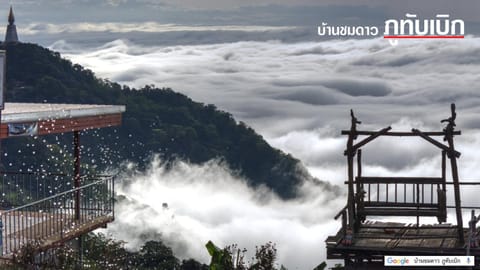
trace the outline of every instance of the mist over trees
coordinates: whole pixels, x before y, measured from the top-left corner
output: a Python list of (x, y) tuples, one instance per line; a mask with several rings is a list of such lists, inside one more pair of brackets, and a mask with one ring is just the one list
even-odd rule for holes
[[(249, 185), (254, 187), (263, 185), (271, 189), (283, 199), (296, 198), (298, 185), (312, 177), (305, 171), (298, 160), (269, 145), (262, 137), (244, 123), (236, 121), (231, 114), (217, 109), (214, 105), (195, 102), (186, 96), (169, 89), (148, 85), (140, 89), (136, 89), (103, 79), (97, 78), (93, 72), (69, 61), (61, 58), (60, 54), (34, 44), (17, 43), (2, 46), (7, 52), (7, 81), (6, 102), (15, 102), (101, 104), (126, 105), (122, 126), (82, 132), (81, 139), (82, 148), (81, 153), (83, 173), (97, 173), (109, 168), (118, 168), (123, 161), (133, 161), (141, 171), (149, 166), (153, 155), (159, 155), (166, 163), (179, 159), (198, 164), (214, 159), (223, 160), (233, 172), (246, 179)], [(215, 267), (215, 259), (209, 267), (193, 259), (181, 260), (174, 256), (171, 248), (161, 241), (146, 241), (138, 251), (126, 250), (123, 242), (108, 238), (101, 234), (88, 234), (84, 241), (84, 266), (88, 269), (180, 269), (184, 270), (259, 269), (286, 269), (276, 264), (276, 248), (271, 242), (256, 248), (255, 258), (238, 257), (245, 253), (230, 246), (220, 250), (226, 256), (236, 260)], [(10, 171), (35, 172), (54, 172), (73, 173), (72, 138), (70, 134), (18, 138), (3, 140), (0, 169)], [(78, 256), (68, 245), (55, 250), (55, 259), (38, 264), (35, 260), (33, 243), (17, 254), (14, 269), (28, 269), (32, 267), (43, 269), (74, 269)]]
[[(126, 105), (127, 110), (121, 127), (89, 131), (84, 133), (82, 137), (83, 162), (98, 170), (108, 167), (114, 167), (125, 160), (133, 161), (144, 169), (153, 154), (158, 154), (167, 162), (179, 158), (194, 163), (202, 163), (215, 158), (225, 160), (231, 169), (247, 179), (251, 186), (266, 185), (283, 198), (292, 198), (296, 196), (296, 186), (304, 180), (312, 177), (301, 166), (299, 161), (291, 156), (271, 147), (262, 137), (244, 123), (235, 121), (231, 114), (217, 109), (214, 105), (195, 102), (189, 98), (172, 90), (148, 85), (140, 89), (135, 89), (96, 77), (93, 72), (69, 61), (61, 58), (60, 54), (33, 44), (16, 44), (2, 45), (7, 51), (7, 82), (6, 101), (11, 102), (33, 102)], [(8, 154), (2, 157), (3, 169), (29, 171), (39, 169), (38, 163), (43, 163), (42, 171), (63, 171), (68, 170), (71, 137), (67, 134), (63, 136), (52, 136), (42, 137), (40, 142), (34, 138), (18, 138), (6, 140), (3, 145), (3, 152)], [(51, 155), (62, 153), (62, 160), (52, 159)], [(36, 152), (35, 156), (31, 155), (32, 151)]]

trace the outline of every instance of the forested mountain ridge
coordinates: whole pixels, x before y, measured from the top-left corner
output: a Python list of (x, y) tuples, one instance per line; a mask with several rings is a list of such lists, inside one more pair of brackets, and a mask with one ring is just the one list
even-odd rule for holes
[[(194, 163), (202, 163), (215, 158), (225, 160), (230, 168), (246, 178), (251, 186), (265, 185), (273, 190), (283, 198), (292, 198), (296, 196), (296, 187), (303, 181), (311, 177), (301, 166), (300, 161), (272, 147), (252, 129), (243, 123), (237, 123), (231, 114), (219, 110), (213, 105), (207, 105), (193, 101), (186, 96), (168, 89), (149, 86), (139, 89), (135, 89), (102, 79), (97, 78), (93, 72), (62, 58), (60, 54), (34, 44), (19, 43), (15, 44), (1, 45), (7, 52), (7, 81), (6, 102), (17, 102), (79, 103), (84, 104), (113, 104), (126, 105), (127, 110), (124, 116), (122, 126), (117, 128), (117, 136), (112, 140), (99, 140), (106, 134), (112, 134), (111, 128), (100, 132), (101, 136), (83, 136), (82, 143), (96, 151), (101, 151), (98, 144), (106, 144), (106, 149), (114, 149), (115, 155), (109, 155), (110, 163), (116, 164), (124, 160), (134, 161), (142, 167), (146, 166), (152, 154), (160, 154), (164, 160), (184, 159)], [(9, 155), (2, 158), (3, 164), (17, 164), (23, 158), (33, 162), (28, 155), (21, 157), (16, 149), (22, 146), (22, 141), (9, 140), (3, 144)], [(72, 139), (68, 137), (65, 142)]]

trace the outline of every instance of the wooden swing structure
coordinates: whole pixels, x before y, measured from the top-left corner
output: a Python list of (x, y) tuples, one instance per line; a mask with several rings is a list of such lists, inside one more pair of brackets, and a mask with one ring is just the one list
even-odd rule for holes
[[(351, 110), (351, 126), (349, 130), (343, 130), (340, 134), (348, 136), (346, 149), (343, 154), (347, 157), (347, 204), (334, 218), (342, 220), (342, 227), (335, 236), (329, 236), (326, 241), (327, 247), (327, 259), (344, 259), (346, 269), (383, 269), (383, 256), (388, 255), (433, 255), (437, 254), (448, 255), (479, 255), (476, 226), (478, 220), (473, 211), (469, 229), (463, 228), (462, 209), (477, 209), (477, 207), (462, 207), (460, 185), (480, 185), (478, 182), (459, 182), (457, 160), (462, 154), (455, 149), (454, 136), (461, 135), (460, 131), (455, 130), (456, 111), (455, 104), (451, 104), (451, 117), (440, 121), (448, 125), (441, 131), (426, 132), (416, 129), (404, 132), (391, 131), (391, 126), (375, 131), (356, 130), (361, 123)], [(362, 171), (362, 147), (382, 136), (409, 137), (418, 137), (440, 149), (441, 159), (441, 177), (395, 177), (363, 176)], [(389, 221), (394, 217), (416, 217), (416, 223), (407, 224)], [(455, 209), (456, 225), (446, 224), (448, 207)], [(439, 224), (421, 225), (419, 221), (420, 217), (436, 217)], [(454, 206), (447, 205), (447, 186), (453, 186)], [(450, 163), (452, 181), (447, 181), (447, 157)], [(384, 221), (369, 220), (369, 217), (378, 217)], [(434, 138), (443, 137), (445, 144)], [(356, 160), (356, 176), (355, 173), (355, 156)], [(360, 136), (365, 137), (357, 141)]]

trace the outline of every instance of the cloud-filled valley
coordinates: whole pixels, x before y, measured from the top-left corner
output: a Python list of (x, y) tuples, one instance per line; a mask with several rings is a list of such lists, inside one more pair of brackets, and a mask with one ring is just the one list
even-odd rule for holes
[(212, 161), (202, 165), (194, 165), (179, 161), (170, 169), (166, 169), (159, 159), (155, 159), (150, 169), (144, 173), (133, 172), (134, 177), (129, 173), (123, 174), (117, 193), (126, 198), (120, 200), (117, 206), (116, 222), (109, 226), (108, 232), (117, 238), (127, 241), (127, 247), (136, 249), (141, 245), (142, 239), (161, 239), (173, 247), (174, 253), (183, 258), (194, 257), (206, 263), (210, 260), (204, 245), (209, 239), (221, 247), (235, 243), (249, 250), (249, 257), (256, 246), (271, 241), (275, 242), (278, 249), (279, 261), (291, 269), (311, 269), (321, 262), (318, 258), (322, 254), (323, 242), (328, 233), (333, 231), (337, 225), (335, 221), (322, 217), (334, 215), (338, 208), (344, 204), (343, 197), (325, 190), (320, 186), (307, 183), (301, 189), (303, 197), (292, 201), (283, 201), (266, 188), (250, 189), (244, 180), (217, 161)]
[[(339, 118), (348, 123), (347, 115), (349, 107), (357, 110), (366, 123), (384, 125), (398, 121), (403, 117), (421, 121), (430, 126), (439, 120), (436, 113), (443, 112), (448, 113), (448, 103), (457, 102), (460, 114), (459, 120), (469, 125), (476, 125), (470, 119), (480, 96), (476, 87), (480, 80), (478, 74), (480, 62), (477, 56), (480, 49), (477, 37), (469, 37), (460, 41), (402, 41), (398, 47), (392, 47), (383, 39), (363, 40), (335, 40), (319, 42), (287, 43), (276, 41), (252, 41), (199, 45), (192, 45), (156, 46), (147, 46), (126, 40), (119, 40), (85, 51), (61, 41), (54, 43), (50, 47), (61, 52), (66, 57), (91, 69), (100, 77), (137, 87), (149, 84), (171, 88), (204, 103), (212, 103), (232, 113), (238, 119), (246, 122), (268, 137), (275, 137), (291, 129), (289, 124), (293, 124), (296, 130), (310, 130), (330, 125), (346, 128), (346, 124), (340, 125)], [(268, 121), (270, 125), (263, 125), (264, 121)]]
[[(367, 0), (302, 0), (298, 1), (276, 0), (235, 1), (229, 0), (87, 0), (78, 1), (18, 0), (13, 2), (19, 38), (22, 42), (34, 42), (58, 52), (64, 57), (91, 70), (100, 78), (139, 88), (148, 85), (170, 88), (202, 103), (212, 104), (250, 126), (271, 145), (299, 159), (311, 175), (333, 184), (335, 188), (306, 181), (300, 188), (298, 198), (286, 202), (265, 187), (251, 188), (247, 181), (220, 160), (212, 160), (204, 164), (191, 164), (180, 159), (167, 168), (157, 156), (146, 171), (137, 171), (134, 164), (122, 164), (112, 170), (121, 172), (115, 187), (118, 194), (114, 220), (104, 232), (126, 242), (128, 248), (137, 249), (147, 240), (160, 239), (173, 248), (175, 255), (183, 259), (192, 257), (204, 263), (210, 262), (205, 244), (209, 239), (221, 247), (235, 243), (249, 250), (248, 259), (257, 246), (272, 240), (278, 250), (278, 262), (290, 269), (311, 269), (326, 259), (325, 238), (338, 232), (342, 222), (332, 219), (346, 203), (346, 159), (343, 154), (347, 142), (341, 131), (350, 127), (350, 108), (362, 122), (358, 129), (377, 130), (389, 126), (396, 130), (408, 131), (412, 128), (428, 131), (441, 131), (445, 125), (439, 121), (450, 116), (450, 104), (455, 101), (457, 108), (457, 128), (463, 135), (455, 137), (456, 147), (462, 154), (458, 162), (461, 181), (479, 181), (480, 147), (480, 23), (478, 0), (463, 0), (460, 5), (449, 0), (395, 1)], [(419, 18), (434, 18), (437, 13), (465, 20), (465, 39), (399, 40), (398, 46), (392, 46), (384, 38), (352, 39), (317, 36), (317, 28), (320, 24), (377, 26), (382, 29), (387, 18), (405, 18), (406, 13), (418, 14)], [(383, 176), (439, 176), (441, 165), (440, 150), (418, 138), (388, 138), (377, 139), (363, 149), (363, 174)], [(478, 187), (461, 189), (463, 206), (478, 205)], [(0, 30), (4, 33), (9, 5), (1, 7), (5, 21)], [(448, 212), (448, 222), (455, 222), (454, 213)], [(414, 218), (402, 218), (397, 221), (414, 222)], [(422, 218), (422, 222), (437, 222), (432, 218)], [(447, 203), (453, 204), (450, 188)], [(464, 212), (465, 225), (470, 213)]]
[[(200, 44), (156, 44), (120, 39), (97, 46), (58, 40), (50, 46), (72, 61), (93, 70), (99, 77), (136, 87), (148, 84), (171, 88), (201, 102), (214, 104), (255, 129), (271, 144), (300, 159), (314, 177), (339, 185), (344, 190), (343, 182), (346, 176), (344, 150), (347, 138), (340, 136), (340, 130), (349, 128), (351, 107), (362, 122), (359, 129), (378, 129), (391, 125), (394, 130), (442, 130), (440, 120), (449, 117), (451, 102), (457, 103), (457, 126), (463, 133), (455, 139), (462, 156), (459, 161), (461, 179), (480, 180), (477, 168), (480, 158), (474, 150), (480, 148), (480, 90), (479, 37), (467, 36), (464, 40), (446, 41), (402, 41), (394, 48), (384, 39), (310, 41), (291, 43), (273, 39)], [(289, 202), (280, 201), (267, 190), (251, 190), (234, 174), (213, 162), (202, 166), (180, 163), (169, 173), (157, 162), (149, 172), (135, 174), (135, 182), (124, 182), (120, 191), (128, 197), (119, 206), (118, 217), (110, 232), (134, 246), (139, 237), (161, 234), (182, 255), (206, 260), (205, 242), (211, 239), (222, 245), (234, 243), (250, 249), (266, 241), (276, 241), (281, 263), (296, 269), (310, 268), (325, 259), (324, 244), (325, 236), (336, 232), (341, 223), (333, 221), (333, 215), (346, 202), (343, 196), (329, 202), (330, 194), (315, 187), (304, 187), (306, 194), (298, 200)], [(418, 138), (380, 139), (365, 148), (364, 157), (366, 175), (435, 176), (440, 174), (440, 151)], [(475, 204), (475, 190), (463, 190), (465, 204)], [(161, 207), (163, 202), (169, 203), (168, 210)], [(155, 219), (146, 218), (149, 213), (155, 213)], [(302, 257), (295, 258), (298, 250), (302, 250)]]

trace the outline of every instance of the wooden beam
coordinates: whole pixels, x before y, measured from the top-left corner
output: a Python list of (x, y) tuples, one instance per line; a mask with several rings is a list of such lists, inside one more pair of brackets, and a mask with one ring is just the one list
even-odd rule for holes
[[(411, 132), (388, 132), (386, 133), (381, 135), (384, 136), (390, 136), (407, 137), (418, 136), (418, 135)], [(430, 136), (445, 136), (445, 132), (423, 132), (425, 135)], [(356, 131), (356, 135), (373, 135), (378, 132), (376, 131)], [(342, 130), (340, 135), (348, 135), (350, 134), (350, 130)], [(454, 131), (453, 135), (461, 135), (461, 131)]]
[(411, 207), (417, 207), (424, 208), (437, 209), (439, 208), (439, 204), (433, 203), (434, 204), (428, 203), (413, 203), (407, 202), (409, 203), (382, 202), (378, 202), (372, 201), (374, 202), (368, 202), (368, 201), (364, 203), (365, 207), (365, 208), (370, 207), (388, 207), (392, 208)]
[(342, 214), (346, 214), (344, 212), (347, 210), (348, 206), (349, 205), (344, 205), (346, 206), (342, 208), (334, 218), (336, 221)]
[(453, 153), (454, 156), (458, 158), (459, 156), (460, 158), (461, 153), (439, 142), (434, 139), (430, 138), (429, 136), (417, 129), (412, 129), (412, 132), (416, 134), (424, 139), (429, 142), (443, 150), (447, 152), (448, 153)]
[[(462, 182), (460, 183), (458, 184), (463, 186), (464, 184), (465, 186), (470, 185), (480, 185), (480, 182)], [(447, 181), (449, 182), (446, 182), (446, 184), (453, 184), (455, 183), (451, 181)]]
[(416, 217), (417, 215), (422, 216), (437, 216), (439, 213), (439, 211), (435, 209), (410, 209), (406, 208), (406, 209), (393, 208), (389, 209), (383, 208), (366, 208), (360, 213), (362, 214), (372, 216), (414, 216)]
[(366, 184), (378, 184), (376, 183), (385, 184), (440, 184), (444, 183), (442, 178), (432, 177), (357, 177), (355, 182), (360, 182)]
[(384, 134), (390, 130), (391, 130), (391, 126), (384, 128), (374, 134), (373, 134), (352, 146), (351, 148), (347, 148), (344, 153), (346, 156), (348, 151), (354, 152), (361, 147), (372, 141), (376, 138)]
[(121, 124), (121, 114), (113, 114), (111, 115), (104, 115), (94, 116), (79, 118), (65, 119), (51, 120), (47, 120), (39, 122), (39, 135), (49, 134), (56, 133), (61, 133), (86, 130), (87, 129), (91, 129), (107, 127), (116, 126)]
[[(462, 186), (476, 185), (480, 185), (480, 182), (460, 182), (459, 185)], [(444, 183), (447, 185), (452, 185), (455, 183), (451, 181), (449, 181)], [(358, 180), (354, 181), (353, 180), (353, 184), (356, 184)], [(395, 184), (390, 182), (389, 182), (387, 183), (383, 183), (386, 184)], [(344, 181), (344, 184), (348, 184), (348, 181)], [(398, 177), (392, 177), (395, 178), (400, 178)], [(374, 182), (373, 184), (377, 183), (378, 182)], [(421, 183), (424, 184), (429, 184), (427, 183)], [(480, 209), (480, 205), (478, 208)], [(364, 182), (363, 182), (364, 184), (366, 183)], [(399, 184), (401, 183), (399, 182), (398, 182)], [(2, 174), (1, 172), (0, 174)], [(59, 175), (61, 175), (60, 173)], [(381, 181), (380, 183), (382, 183)]]
[[(63, 133), (93, 129), (100, 128), (117, 126), (121, 125), (122, 120), (122, 116), (119, 112), (119, 114), (102, 115), (85, 117), (66, 119), (46, 120), (38, 121), (38, 135), (42, 135)], [(2, 123), (0, 129), (0, 139), (9, 138), (8, 133), (8, 123)]]
[[(455, 235), (433, 234), (427, 234), (423, 231), (421, 235), (403, 235), (401, 239), (402, 240), (419, 240), (436, 239), (440, 240), (447, 239), (455, 239), (458, 237)], [(392, 240), (397, 239), (389, 235), (381, 235), (381, 234), (373, 236), (371, 234), (367, 233), (360, 233), (355, 235), (355, 239), (369, 239), (369, 240), (373, 239), (377, 240), (378, 239), (384, 239)], [(423, 268), (426, 269), (433, 269), (431, 268)], [(387, 227), (386, 229), (391, 229)], [(386, 268), (382, 268), (380, 269), (384, 269)], [(445, 231), (445, 228), (441, 228), (444, 229)], [(360, 268), (355, 268), (358, 269)]]
[[(412, 229), (411, 227), (395, 225), (391, 225), (390, 223), (378, 223), (380, 224), (363, 225), (362, 224), (361, 229), (407, 229)], [(437, 230), (435, 229), (447, 230), (455, 228), (450, 225), (428, 225), (423, 224), (418, 228), (421, 230)]]

